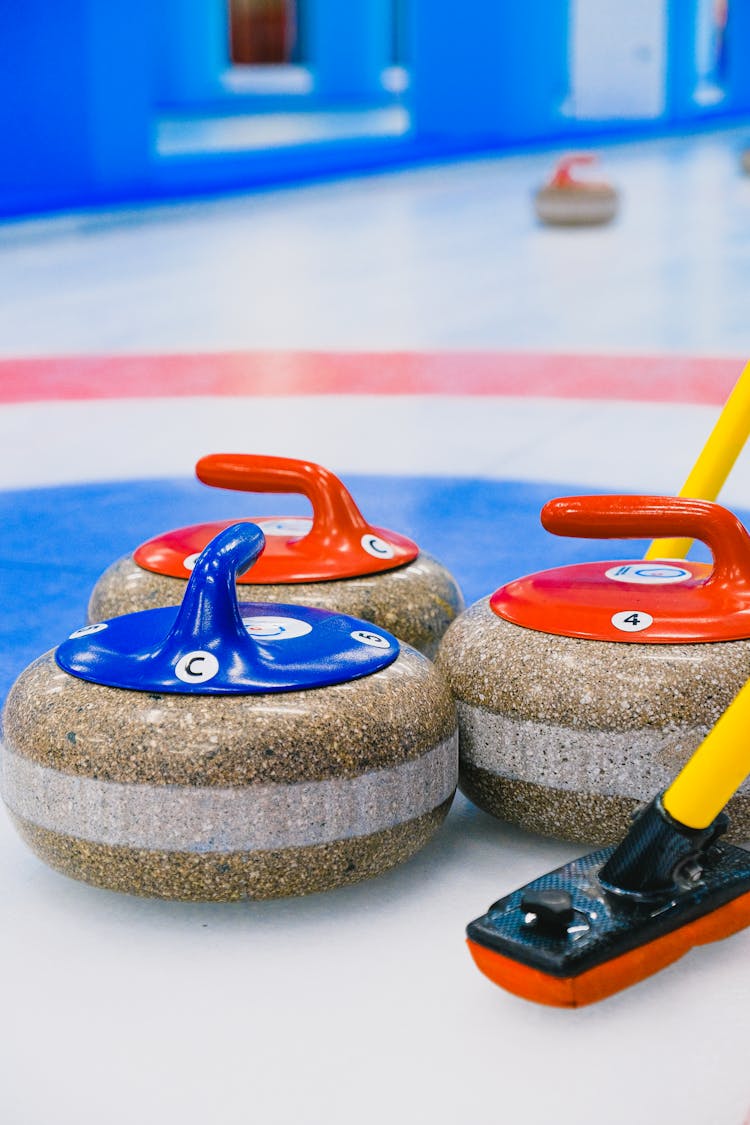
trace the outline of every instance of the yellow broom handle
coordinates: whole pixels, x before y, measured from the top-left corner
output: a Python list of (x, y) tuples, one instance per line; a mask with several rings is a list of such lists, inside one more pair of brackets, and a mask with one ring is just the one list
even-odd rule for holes
[(750, 772), (750, 680), (741, 690), (664, 794), (663, 803), (666, 810), (675, 820), (692, 828), (705, 828), (712, 822)]
[[(750, 432), (750, 362), (743, 370), (690, 474), (678, 496), (710, 500), (715, 500), (745, 443)], [(692, 543), (692, 539), (658, 539), (653, 541), (645, 555), (645, 559), (660, 558), (685, 558)]]

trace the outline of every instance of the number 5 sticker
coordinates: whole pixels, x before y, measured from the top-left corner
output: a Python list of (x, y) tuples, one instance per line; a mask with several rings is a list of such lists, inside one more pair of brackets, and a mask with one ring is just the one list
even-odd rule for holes
[(644, 611), (627, 610), (613, 614), (611, 621), (612, 625), (619, 630), (625, 632), (638, 632), (646, 629), (653, 624), (653, 617)]

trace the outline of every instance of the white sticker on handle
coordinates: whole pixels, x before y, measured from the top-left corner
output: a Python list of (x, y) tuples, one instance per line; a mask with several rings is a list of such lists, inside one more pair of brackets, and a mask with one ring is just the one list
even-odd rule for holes
[(70, 634), (69, 639), (77, 639), (100, 632), (108, 628), (107, 622), (100, 622), (83, 627)]
[(301, 619), (282, 616), (260, 615), (243, 617), (243, 624), (249, 634), (257, 639), (265, 641), (272, 641), (292, 639), (304, 636), (312, 632), (313, 626)]
[(394, 557), (395, 553), (393, 546), (381, 538), (369, 532), (361, 537), (361, 545), (367, 553), (376, 558), (386, 559), (390, 559)]
[(350, 634), (353, 639), (361, 644), (376, 648), (386, 649), (391, 647), (390, 643), (386, 638), (379, 634), (365, 630), (355, 630)]
[(612, 625), (620, 631), (633, 633), (643, 631), (652, 625), (654, 620), (651, 615), (642, 611), (634, 610), (626, 610), (614, 614), (611, 619)]
[(312, 527), (312, 519), (300, 517), (288, 517), (276, 519), (259, 518), (254, 521), (261, 529), (266, 536), (292, 537), (302, 537), (308, 534)]
[(625, 563), (605, 570), (605, 576), (610, 580), (627, 583), (656, 585), (677, 583), (685, 581), (692, 577), (692, 573), (688, 568), (666, 563), (655, 564), (645, 563)]
[(219, 662), (212, 653), (200, 650), (195, 650), (184, 655), (177, 663), (174, 670), (177, 678), (187, 684), (197, 684), (206, 682), (215, 677), (219, 670)]

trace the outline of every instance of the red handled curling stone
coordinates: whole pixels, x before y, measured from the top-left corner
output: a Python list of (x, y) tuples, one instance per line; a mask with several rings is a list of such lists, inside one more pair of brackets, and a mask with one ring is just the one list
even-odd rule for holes
[[(438, 658), (458, 703), (461, 755), (461, 788), (481, 809), (542, 834), (606, 844), (622, 836), (636, 807), (662, 788), (698, 745), (750, 673), (750, 538), (737, 518), (721, 506), (702, 500), (640, 496), (589, 497), (554, 499), (542, 509), (542, 525), (554, 534), (595, 538), (654, 538), (682, 536), (703, 540), (714, 554), (714, 567), (689, 561), (622, 560), (561, 567), (513, 581), (465, 611), (446, 634)], [(750, 837), (750, 788), (746, 782), (729, 805), (736, 838)]]
[(569, 226), (603, 224), (612, 221), (618, 209), (618, 194), (615, 188), (606, 182), (596, 182), (575, 179), (571, 173), (572, 167), (593, 164), (596, 158), (590, 154), (578, 154), (568, 156), (560, 160), (549, 182), (536, 192), (534, 202), (537, 216), (544, 224)]
[(70, 876), (105, 888), (143, 895), (190, 900), (262, 899), (324, 890), (376, 875), (409, 857), (427, 841), (446, 815), (457, 781), (457, 730), (454, 706), (444, 679), (427, 658), (373, 624), (320, 608), (237, 601), (236, 576), (260, 557), (264, 540), (259, 527), (245, 521), (222, 530), (198, 556), (180, 607), (150, 609), (81, 628), (25, 670), (13, 686), (5, 709), (1, 769), (2, 796), (22, 836), (42, 859)]
[[(255, 518), (266, 537), (266, 549), (250, 573), (239, 578), (241, 598), (265, 602), (283, 602), (290, 598), (299, 603), (348, 613), (382, 626), (432, 658), (445, 631), (464, 605), (460, 589), (448, 570), (403, 535), (368, 524), (342, 482), (328, 470), (313, 463), (286, 458), (235, 454), (218, 454), (202, 458), (195, 467), (198, 478), (206, 484), (240, 491), (303, 494), (313, 507), (312, 519), (285, 516)], [(131, 555), (119, 559), (101, 576), (92, 593), (88, 612), (90, 621), (180, 602), (196, 557), (216, 533), (235, 521), (220, 521), (173, 530), (143, 544)]]

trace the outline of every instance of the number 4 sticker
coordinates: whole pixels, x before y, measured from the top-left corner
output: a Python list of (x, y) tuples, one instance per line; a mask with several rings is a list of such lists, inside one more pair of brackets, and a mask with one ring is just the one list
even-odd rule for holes
[(613, 614), (611, 620), (612, 624), (619, 630), (625, 632), (638, 632), (646, 629), (653, 624), (653, 617), (646, 612), (634, 610), (627, 610)]

